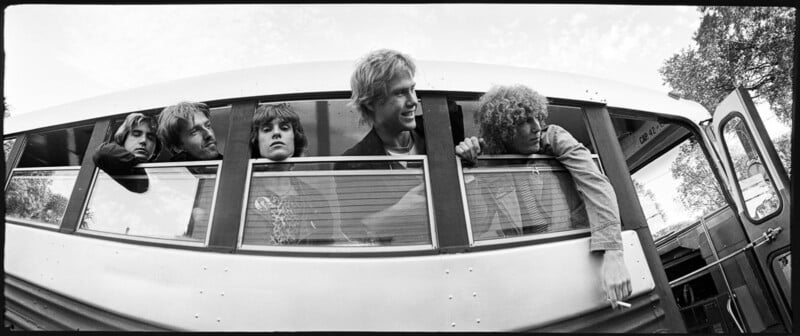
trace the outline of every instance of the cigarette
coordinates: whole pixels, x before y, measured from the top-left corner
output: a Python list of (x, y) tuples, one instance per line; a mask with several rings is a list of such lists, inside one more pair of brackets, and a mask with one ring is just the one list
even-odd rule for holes
[(620, 301), (616, 301), (616, 304), (626, 308), (631, 308), (631, 304), (626, 302)]

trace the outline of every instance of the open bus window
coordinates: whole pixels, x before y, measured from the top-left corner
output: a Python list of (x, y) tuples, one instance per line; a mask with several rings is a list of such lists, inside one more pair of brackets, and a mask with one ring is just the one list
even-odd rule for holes
[[(409, 156), (402, 163), (407, 165), (407, 169), (383, 169), (381, 165), (402, 164), (397, 158), (383, 157), (371, 157), (345, 169), (333, 169), (334, 162), (315, 162), (302, 158), (278, 162), (253, 159), (241, 234), (241, 244), (247, 248), (261, 249), (271, 246), (392, 246), (432, 245), (432, 239), (424, 156)], [(418, 206), (396, 211), (388, 210), (410, 192), (420, 196)], [(372, 221), (376, 216), (381, 216), (379, 221)]]
[(776, 188), (771, 181), (771, 177), (765, 169), (762, 158), (757, 150), (750, 134), (739, 116), (735, 116), (724, 123), (722, 133), (725, 144), (732, 163), (737, 182), (741, 191), (748, 217), (755, 221), (759, 221), (779, 210), (781, 202), (778, 197)]
[(74, 168), (68, 167), (61, 167), (49, 169), (18, 169), (13, 172), (6, 190), (6, 219), (39, 224), (45, 224), (58, 227), (63, 217), (74, 185), (79, 171), (79, 167)]
[(16, 138), (12, 138), (8, 139), (4, 139), (4, 146), (5, 162), (8, 163), (9, 156), (11, 149), (12, 149), (15, 142)]
[[(224, 155), (226, 146), (227, 135), (230, 122), (230, 114), (232, 109), (232, 105), (223, 105), (225, 106), (209, 107), (211, 127), (214, 132), (214, 136), (216, 141), (217, 149), (219, 153)], [(162, 144), (162, 149), (154, 162), (168, 162), (173, 155), (168, 151), (166, 144)], [(116, 120), (112, 126), (115, 131), (124, 120), (127, 115), (123, 115), (119, 120)], [(157, 118), (163, 108), (153, 115)], [(152, 113), (142, 112), (149, 115)]]
[(514, 159), (499, 157), (479, 160), (476, 167), (463, 168), (463, 174), (473, 240), (478, 241), (527, 235), (555, 233), (589, 228), (587, 213), (570, 173), (554, 158), (542, 156), (534, 159), (520, 157)]
[(25, 148), (19, 162), (18, 167), (42, 167), (65, 166), (77, 166), (81, 165), (93, 128), (94, 127), (89, 125), (67, 128), (46, 132), (30, 134), (27, 139)]
[[(96, 233), (197, 242), (205, 243), (212, 215), (212, 204), (215, 197), (218, 165), (181, 165), (152, 163), (139, 165), (141, 172), (137, 174), (111, 177), (99, 169), (79, 227), (80, 231)], [(130, 191), (125, 185), (145, 185), (137, 192)]]

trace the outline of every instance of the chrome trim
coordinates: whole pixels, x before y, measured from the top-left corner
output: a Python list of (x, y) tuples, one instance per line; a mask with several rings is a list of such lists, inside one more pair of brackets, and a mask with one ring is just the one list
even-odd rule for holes
[(220, 173), (222, 170), (222, 160), (216, 160), (218, 163), (217, 170), (215, 176), (215, 182), (214, 189), (212, 195), (212, 201), (210, 205), (209, 220), (208, 218), (206, 236), (202, 246), (208, 246), (210, 241), (210, 237), (214, 223), (214, 216), (216, 209), (216, 202), (218, 194), (218, 190), (220, 181)]
[(438, 247), (438, 238), (433, 207), (432, 200), (430, 179), (429, 175), (430, 171), (429, 169), (427, 156), (423, 160), (424, 171), (423, 169), (426, 194), (426, 201), (428, 213), (429, 223), (429, 227), (430, 241), (434, 249)]
[(455, 157), (456, 162), (460, 192), (464, 214), (465, 220), (465, 224), (467, 227), (468, 240), (469, 246), (474, 246), (474, 239), (472, 231), (471, 220), (469, 213), (469, 208), (466, 193), (466, 189), (464, 179), (463, 170), (460, 157)]
[(383, 246), (379, 245), (359, 246), (335, 245), (325, 246), (303, 246), (281, 245), (259, 245), (247, 244), (239, 246), (241, 250), (246, 251), (280, 252), (287, 253), (295, 252), (324, 253), (366, 253), (389, 252), (429, 251), (435, 249), (434, 244), (393, 246)]
[(413, 169), (408, 169), (388, 170), (384, 169), (380, 170), (370, 170), (367, 169), (363, 170), (330, 170), (308, 171), (296, 171), (254, 172), (253, 174), (260, 177), (263, 176), (330, 176), (379, 176), (404, 175), (424, 175), (424, 170), (416, 171)]
[(537, 172), (557, 172), (568, 171), (564, 168), (549, 167), (549, 166), (542, 167), (532, 166), (527, 167), (498, 168), (492, 167), (487, 168), (483, 167), (469, 168), (463, 168), (468, 171), (466, 173), (476, 174), (487, 173), (503, 173), (520, 172), (524, 173)]
[(255, 159), (250, 159), (248, 163), (246, 179), (246, 183), (244, 188), (244, 192), (242, 205), (240, 213), (239, 229), (237, 243), (236, 245), (237, 249), (246, 249), (243, 243), (243, 237), (247, 206), (249, 202), (249, 192), (252, 181), (253, 174), (252, 173), (252, 167), (253, 169)]
[(14, 168), (11, 173), (12, 177), (14, 173), (20, 171), (20, 172), (29, 171), (63, 171), (74, 170), (79, 171), (82, 166), (63, 166), (41, 167), (32, 167)]
[[(61, 223), (57, 224), (53, 224), (40, 222), (36, 222), (31, 220), (13, 217), (9, 217), (7, 213), (4, 218), (6, 224), (23, 225), (30, 225), (45, 228), (56, 229), (56, 230), (60, 228)], [(63, 216), (62, 219), (63, 222)]]
[(533, 242), (548, 239), (583, 233), (589, 233), (592, 231), (588, 228), (584, 229), (578, 229), (563, 231), (549, 233), (535, 234), (531, 234), (515, 237), (504, 237), (492, 239), (482, 240), (474, 242), (474, 246), (488, 246), (499, 245), (518, 242)]
[(251, 162), (258, 163), (282, 163), (305, 162), (329, 162), (352, 161), (420, 161), (428, 157), (426, 155), (371, 155), (367, 156), (326, 156), (304, 157), (293, 157), (280, 161), (275, 161), (264, 158), (258, 158), (250, 159)]
[(221, 170), (222, 160), (204, 160), (202, 161), (190, 161), (168, 162), (156, 162), (140, 163), (133, 167), (138, 168), (147, 168), (170, 167), (177, 167), (200, 166), (218, 166), (218, 171)]
[[(99, 231), (88, 229), (75, 230), (83, 235), (95, 237), (100, 237), (115, 238), (133, 242), (145, 242), (185, 246), (204, 247), (207, 243), (200, 241), (196, 241), (182, 240), (163, 238), (139, 236), (121, 234), (109, 232)], [(209, 231), (210, 233), (210, 226)]]
[(95, 167), (89, 188), (85, 199), (82, 206), (80, 216), (79, 216), (77, 225), (75, 227), (75, 233), (82, 229), (80, 227), (86, 213), (87, 208), (93, 194), (95, 186), (100, 170), (99, 168)]

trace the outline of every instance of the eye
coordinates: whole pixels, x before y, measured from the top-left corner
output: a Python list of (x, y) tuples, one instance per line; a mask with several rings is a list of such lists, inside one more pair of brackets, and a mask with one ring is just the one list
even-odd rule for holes
[(289, 124), (288, 124), (285, 123), (280, 125), (281, 130), (287, 131), (288, 130), (291, 128)]

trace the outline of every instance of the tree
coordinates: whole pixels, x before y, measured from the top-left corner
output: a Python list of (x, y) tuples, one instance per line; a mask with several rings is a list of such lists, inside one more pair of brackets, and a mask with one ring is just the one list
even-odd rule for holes
[(678, 191), (678, 201), (690, 212), (696, 216), (701, 216), (726, 205), (725, 200), (721, 193), (719, 185), (715, 179), (714, 175), (698, 143), (694, 140), (685, 142), (679, 146), (679, 153), (670, 168), (672, 177), (679, 182)]
[(643, 184), (636, 180), (633, 180), (635, 190), (645, 212), (647, 221), (649, 225), (653, 225), (653, 221), (660, 223), (667, 223), (667, 218), (666, 213), (662, 210), (661, 204), (656, 201), (655, 195), (651, 190), (646, 188)]
[(685, 49), (669, 58), (659, 70), (665, 82), (685, 98), (697, 101), (713, 113), (715, 107), (725, 96), (740, 85), (749, 91), (754, 100), (768, 102), (780, 121), (786, 124), (791, 123), (792, 94), (792, 84), (791, 80), (795, 15), (795, 9), (783, 7), (753, 7), (711, 6), (697, 9), (704, 15), (700, 26), (694, 36), (695, 46)]

